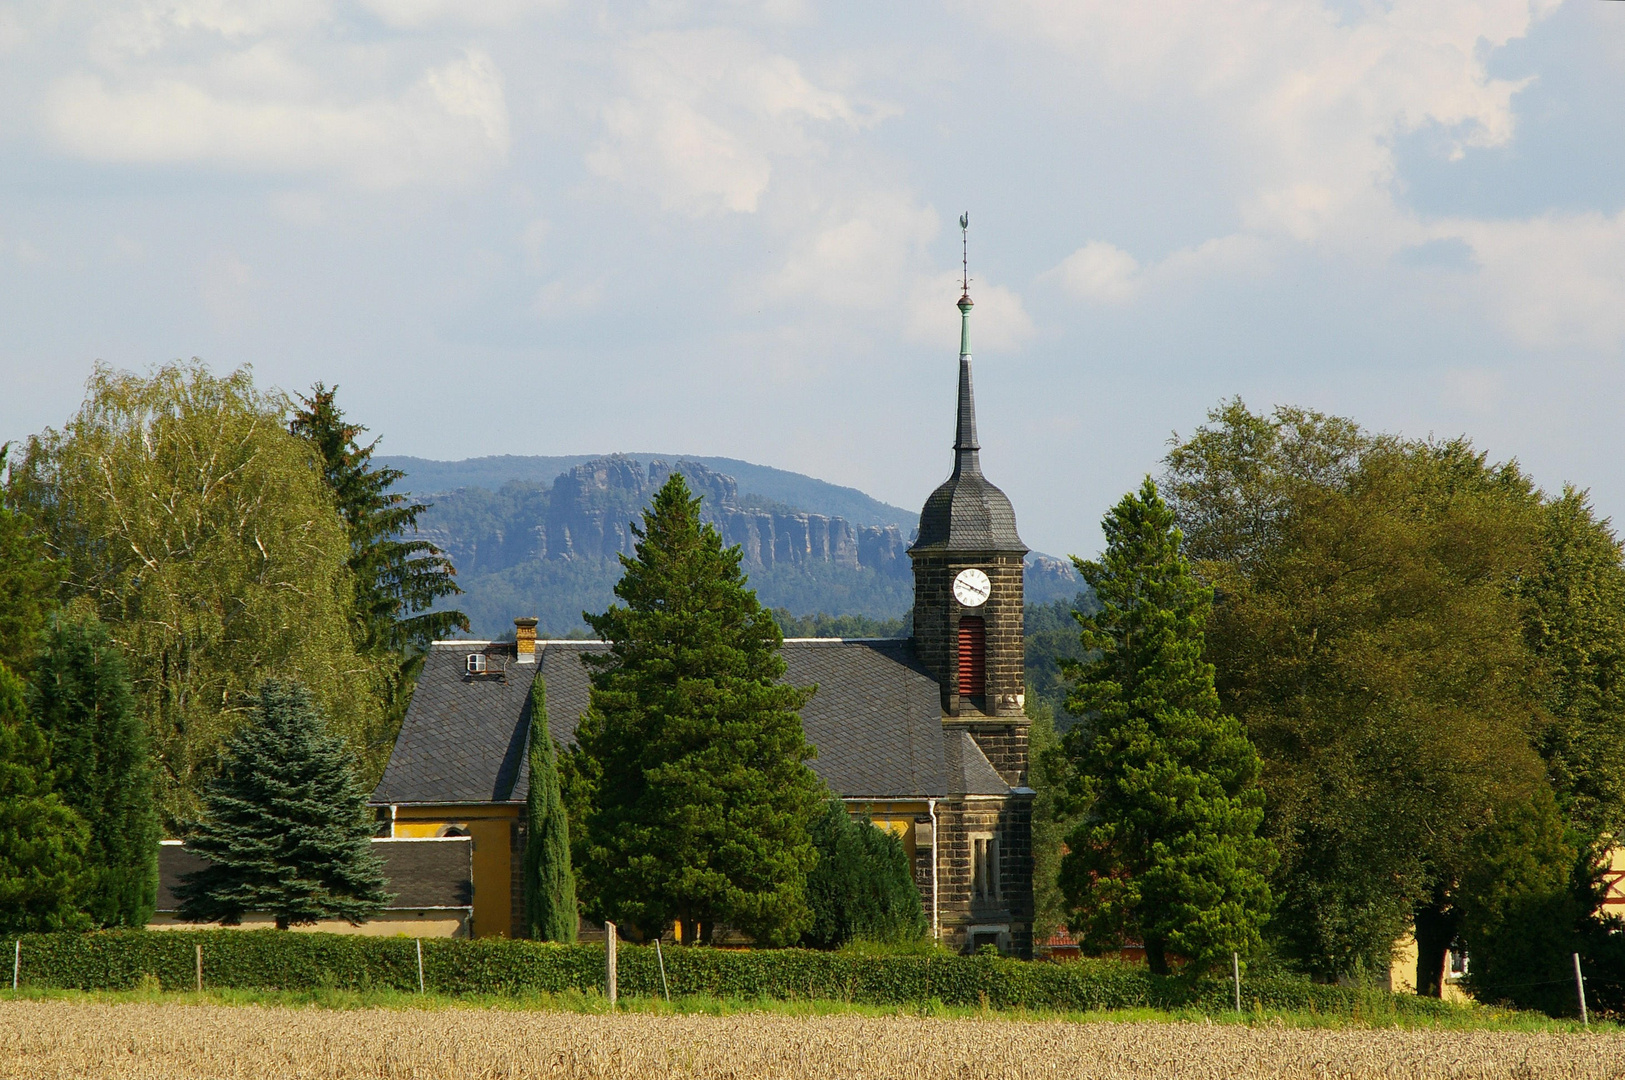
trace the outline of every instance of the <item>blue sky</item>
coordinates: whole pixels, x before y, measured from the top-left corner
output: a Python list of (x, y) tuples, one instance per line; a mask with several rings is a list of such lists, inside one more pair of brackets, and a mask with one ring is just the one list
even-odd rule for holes
[(1625, 111), (1625, 3), (1225, 0), (1194, 6), (1019, 0), (990, 4), (760, 2), (585, 4), (561, 0), (132, 0), (126, 3), (0, 3), (0, 439), (21, 437), (69, 416), (96, 359), (130, 369), (189, 355), (294, 391), (324, 379), (391, 452), (444, 458), (645, 448), (737, 457), (805, 472), (914, 508), (949, 469), (960, 212), (970, 210), (976, 364), (985, 468), (1013, 497), (1027, 543), (1050, 552), (1095, 552), (1101, 514), (1222, 398), (1311, 406), (1412, 436), (1466, 434), (1496, 458), (1517, 457), (1544, 486), (1587, 486), (1604, 514), (1625, 513)]

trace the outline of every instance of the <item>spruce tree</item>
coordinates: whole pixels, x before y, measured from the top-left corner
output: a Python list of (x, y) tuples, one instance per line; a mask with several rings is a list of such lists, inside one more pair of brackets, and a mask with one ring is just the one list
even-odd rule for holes
[(901, 838), (864, 820), (855, 820), (840, 801), (831, 797), (813, 821), (810, 832), (820, 858), (808, 878), (807, 894), (814, 921), (802, 938), (802, 945), (824, 949), (837, 948), (854, 940), (899, 944), (921, 940), (929, 928)]
[(556, 749), (549, 733), (544, 681), (538, 673), (531, 686), (528, 758), (529, 788), (527, 795), (527, 843), (524, 860), (524, 895), (530, 936), (536, 940), (570, 943), (576, 940), (579, 920), (574, 874), (571, 862), (570, 829), (562, 796)]
[(248, 912), (273, 914), (279, 930), (337, 917), (358, 925), (377, 913), (388, 900), (380, 857), (371, 848), (372, 823), (365, 796), (354, 775), (353, 759), (343, 740), (329, 734), (308, 692), (298, 684), (267, 681), (262, 688), (256, 717), (227, 739), (219, 773), (205, 787), (203, 818), (187, 841), (187, 849), (210, 860), (205, 868), (185, 876), (176, 891), (183, 920), (237, 925)]
[(76, 611), (51, 617), (32, 685), (33, 711), (49, 740), (56, 793), (87, 822), (90, 832), (86, 856), (86, 911), (100, 927), (140, 927), (151, 918), (156, 900), (159, 831), (149, 737), (145, 726), (136, 712), (126, 667), (105, 626), (92, 613)]
[(821, 786), (805, 763), (813, 754), (797, 713), (813, 691), (784, 685), (781, 631), (746, 585), (738, 547), (724, 549), (716, 529), (700, 521), (699, 505), (680, 474), (672, 473), (634, 530), (635, 555), (621, 557), (624, 575), (614, 592), (624, 602), (586, 619), (611, 648), (587, 661), (592, 670), (591, 706), (576, 735), (594, 785), (582, 879), (594, 911), (653, 936), (680, 919), (686, 940), (708, 941), (718, 922), (736, 927), (767, 947), (795, 942), (812, 919), (805, 898), (806, 879), (817, 858), (806, 827), (821, 798)]
[(1137, 940), (1143, 944), (1153, 973), (1167, 973), (1169, 953), (1184, 956), (1195, 974), (1238, 952), (1255, 952), (1272, 899), (1266, 877), (1275, 862), (1271, 843), (1255, 835), (1263, 819), (1264, 793), (1258, 787), (1259, 757), (1235, 719), (1221, 712), (1212, 669), (1201, 657), (1213, 593), (1192, 577), (1172, 515), (1148, 476), (1138, 494), (1127, 494), (1102, 522), (1108, 546), (1100, 562), (1074, 561), (1101, 604), (1095, 614), (1078, 614), (1082, 643), (1095, 659), (1065, 665), (1074, 685), (1067, 708), (1081, 720), (1064, 739), (1071, 770), (1064, 807), (1085, 814), (1069, 837), (1060, 880), (1072, 910), (1069, 923), (1088, 948), (1107, 950)]
[(51, 791), (51, 772), (47, 738), (28, 714), (24, 684), (0, 661), (0, 933), (35, 932), (82, 929), (89, 923), (81, 908), (84, 889), (83, 859), (89, 832), (84, 820)]

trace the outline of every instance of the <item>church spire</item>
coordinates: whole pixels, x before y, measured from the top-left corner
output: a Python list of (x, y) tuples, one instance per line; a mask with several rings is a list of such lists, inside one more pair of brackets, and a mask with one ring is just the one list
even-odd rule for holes
[(956, 436), (954, 445), (955, 457), (954, 475), (980, 474), (979, 453), (971, 372), (970, 327), (970, 315), (974, 305), (968, 291), (968, 211), (959, 218), (962, 231), (962, 294), (957, 305), (962, 315)]

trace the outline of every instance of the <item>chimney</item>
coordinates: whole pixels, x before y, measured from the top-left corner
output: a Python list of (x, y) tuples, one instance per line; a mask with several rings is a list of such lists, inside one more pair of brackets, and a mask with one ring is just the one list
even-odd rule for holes
[(533, 617), (515, 618), (517, 659), (518, 664), (533, 664), (535, 660), (538, 618)]

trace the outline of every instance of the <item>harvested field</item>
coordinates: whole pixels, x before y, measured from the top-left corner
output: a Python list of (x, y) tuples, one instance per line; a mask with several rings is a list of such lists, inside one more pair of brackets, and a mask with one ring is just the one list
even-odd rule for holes
[(570, 1013), (473, 1010), (339, 1010), (128, 1003), (0, 1002), (0, 1077), (33, 1080), (112, 1078), (123, 1080), (346, 1080), (358, 1078), (477, 1080), (529, 1077), (633, 1078), (794, 1078), (798, 1080), (1067, 1077), (1233, 1080), (1237, 1078), (1605, 1078), (1625, 1075), (1625, 1035), (1284, 1028), (1194, 1024), (1070, 1023), (863, 1017), (583, 1015)]

